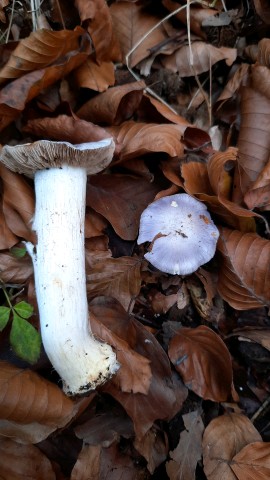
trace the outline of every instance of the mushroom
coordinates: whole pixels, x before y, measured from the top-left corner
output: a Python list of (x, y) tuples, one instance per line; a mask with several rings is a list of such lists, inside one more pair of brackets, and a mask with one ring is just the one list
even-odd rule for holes
[(36, 206), (33, 227), (37, 234), (37, 244), (26, 243), (27, 250), (32, 257), (34, 268), (36, 295), (38, 304), (43, 345), (50, 361), (62, 379), (64, 392), (69, 395), (82, 394), (94, 389), (113, 375), (119, 368), (114, 351), (110, 346), (97, 340), (92, 333), (89, 320), (86, 285), (84, 238), (85, 204), (87, 174), (99, 172), (111, 162), (114, 150), (114, 143), (111, 138), (99, 141), (74, 145), (67, 142), (57, 142), (42, 140), (29, 144), (3, 147), (1, 154), (1, 162), (11, 170), (34, 177), (36, 200)]
[(191, 274), (195, 271), (202, 265), (206, 263), (214, 256), (219, 233), (210, 216), (205, 205), (188, 194), (183, 193), (164, 197), (157, 200), (150, 204), (141, 215), (138, 243), (151, 242), (149, 250), (144, 257), (155, 267), (161, 271), (172, 274), (183, 275)]

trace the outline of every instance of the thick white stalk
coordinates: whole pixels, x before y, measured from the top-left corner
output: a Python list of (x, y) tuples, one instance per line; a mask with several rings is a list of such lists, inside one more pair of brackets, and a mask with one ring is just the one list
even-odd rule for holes
[(47, 170), (38, 171), (35, 175), (36, 209), (33, 227), (37, 234), (38, 241), (36, 246), (31, 253), (34, 265), (35, 283), (41, 326), (42, 341), (46, 352), (53, 366), (62, 378), (64, 390), (69, 395), (81, 394), (94, 388), (108, 379), (118, 368), (115, 354), (110, 346), (95, 339), (92, 334), (88, 316), (88, 307), (86, 293), (84, 237), (85, 207), (86, 169), (64, 165), (62, 168), (51, 168)]

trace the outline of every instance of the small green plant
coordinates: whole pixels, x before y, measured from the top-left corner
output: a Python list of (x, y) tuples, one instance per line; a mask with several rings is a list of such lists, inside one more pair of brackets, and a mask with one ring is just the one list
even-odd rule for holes
[(41, 337), (38, 331), (27, 321), (33, 314), (33, 306), (26, 302), (22, 301), (12, 306), (12, 301), (16, 295), (12, 297), (8, 291), (5, 284), (0, 280), (0, 287), (5, 295), (6, 301), (8, 306), (0, 306), (0, 331), (2, 331), (7, 325), (10, 320), (12, 322), (10, 334), (10, 343), (15, 353), (21, 358), (32, 364), (38, 360), (40, 353), (41, 341)]

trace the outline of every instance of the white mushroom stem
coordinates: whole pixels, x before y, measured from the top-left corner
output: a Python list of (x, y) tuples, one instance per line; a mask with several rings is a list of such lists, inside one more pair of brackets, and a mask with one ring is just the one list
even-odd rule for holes
[(88, 308), (86, 290), (84, 238), (86, 180), (87, 173), (84, 168), (62, 165), (64, 167), (38, 171), (35, 175), (36, 209), (33, 227), (37, 234), (38, 241), (36, 247), (28, 243), (27, 248), (33, 259), (37, 300), (39, 309), (42, 339), (45, 350), (54, 368), (62, 378), (64, 391), (70, 395), (82, 394), (105, 382), (119, 367), (115, 354), (110, 346), (95, 339), (92, 333), (88, 316)]

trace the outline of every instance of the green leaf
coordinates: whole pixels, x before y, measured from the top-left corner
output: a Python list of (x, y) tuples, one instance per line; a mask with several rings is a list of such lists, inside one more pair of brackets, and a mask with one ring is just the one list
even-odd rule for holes
[(41, 337), (37, 330), (27, 321), (14, 313), (13, 318), (12, 326), (10, 336), (10, 342), (13, 349), (18, 356), (29, 363), (34, 364), (38, 359), (40, 355)]
[(33, 306), (28, 303), (24, 301), (21, 301), (13, 307), (13, 308), (18, 315), (23, 318), (26, 319), (30, 318), (32, 316), (34, 308), (33, 307)]
[(13, 255), (17, 258), (23, 258), (26, 254), (26, 247), (12, 247), (10, 250), (10, 251), (12, 254)]
[(4, 329), (8, 322), (9, 321), (10, 313), (11, 310), (10, 307), (2, 306), (0, 306), (0, 331), (2, 331)]

